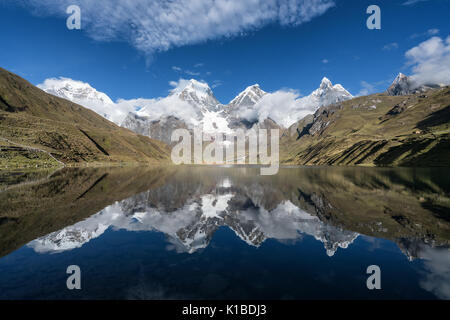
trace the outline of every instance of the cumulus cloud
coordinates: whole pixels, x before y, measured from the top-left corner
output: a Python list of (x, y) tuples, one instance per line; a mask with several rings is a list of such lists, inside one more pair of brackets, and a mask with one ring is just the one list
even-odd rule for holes
[(450, 251), (445, 249), (437, 249), (425, 247), (420, 258), (425, 259), (424, 266), (427, 271), (424, 279), (420, 283), (421, 287), (431, 292), (441, 299), (450, 299)]
[[(156, 98), (152, 99), (140, 98), (126, 100), (124, 99), (119, 99), (115, 102), (110, 99), (105, 93), (98, 91), (88, 83), (68, 78), (61, 77), (46, 79), (43, 83), (36, 85), (41, 89), (49, 93), (66, 99), (81, 105), (96, 112), (100, 115), (117, 124), (120, 125), (130, 112), (135, 112), (141, 116), (147, 116), (151, 120), (158, 120), (164, 116), (173, 116), (183, 120), (188, 124), (196, 124), (198, 121), (198, 111), (190, 104), (179, 99), (174, 95), (164, 98)], [(174, 93), (183, 90), (190, 81), (182, 78), (177, 81), (172, 81), (168, 84), (173, 87), (170, 92)]]
[(126, 99), (119, 99), (116, 104), (116, 107), (121, 110), (137, 110), (137, 115), (147, 117), (151, 120), (159, 120), (168, 116), (173, 116), (184, 121), (189, 125), (196, 125), (199, 120), (199, 110), (188, 103), (179, 99), (174, 93), (180, 92), (189, 84), (189, 80), (180, 78), (178, 81), (170, 81), (169, 85), (173, 87), (170, 92), (174, 94), (164, 98), (148, 99), (143, 98), (124, 100)]
[(421, 43), (417, 46), (407, 51), (405, 55), (408, 60), (408, 64), (412, 67), (412, 79), (417, 85), (430, 84), (442, 84), (446, 85), (450, 84), (450, 35), (445, 40), (439, 37), (433, 37), (428, 40)]
[(292, 90), (288, 91), (284, 90), (280, 90), (275, 92), (264, 95), (255, 105), (250, 108), (244, 108), (240, 110), (238, 115), (244, 119), (251, 121), (263, 121), (268, 118), (273, 120), (280, 125), (287, 128), (307, 115), (314, 113), (318, 105), (313, 103), (308, 103), (307, 98), (299, 98), (299, 93)]
[(323, 14), (334, 5), (333, 0), (219, 0), (212, 1), (208, 0), (97, 0), (25, 0), (21, 3), (38, 14), (49, 15), (67, 16), (66, 9), (69, 5), (77, 5), (81, 7), (82, 27), (94, 40), (108, 41), (115, 40), (126, 41), (142, 52), (149, 54), (160, 51), (165, 51), (171, 48), (197, 43), (220, 38), (238, 36), (248, 31), (254, 30), (271, 23), (278, 23), (285, 26), (295, 26), (309, 21), (315, 17)]
[(140, 116), (147, 116), (151, 121), (163, 119), (168, 116), (172, 116), (184, 120), (189, 125), (195, 125), (198, 121), (198, 115), (195, 108), (190, 104), (179, 99), (175, 96), (170, 96), (165, 98), (149, 99), (142, 98), (126, 100), (120, 99), (116, 102), (116, 107), (121, 110), (138, 110), (136, 113)]

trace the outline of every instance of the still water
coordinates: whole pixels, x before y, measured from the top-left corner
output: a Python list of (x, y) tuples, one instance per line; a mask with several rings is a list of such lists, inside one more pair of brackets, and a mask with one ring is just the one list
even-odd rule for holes
[[(450, 169), (319, 168), (281, 168), (276, 176), (259, 176), (259, 168), (243, 167), (168, 166), (139, 168), (68, 168), (53, 172), (0, 172), (0, 299), (317, 299), (450, 299)], [(366, 268), (375, 264), (381, 269), (381, 290), (368, 290)], [(81, 290), (67, 290), (68, 265), (78, 265), (81, 270)]]

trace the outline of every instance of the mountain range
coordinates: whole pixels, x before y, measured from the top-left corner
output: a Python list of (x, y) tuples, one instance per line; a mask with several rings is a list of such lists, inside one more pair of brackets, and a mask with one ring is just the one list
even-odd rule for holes
[(29, 165), (50, 166), (81, 163), (124, 163), (169, 161), (171, 133), (178, 128), (194, 129), (200, 128), (209, 133), (231, 133), (237, 129), (280, 129), (280, 161), (286, 164), (317, 165), (413, 166), (450, 166), (450, 87), (438, 85), (415, 86), (412, 79), (400, 73), (386, 92), (358, 97), (354, 97), (340, 84), (333, 85), (329, 79), (323, 78), (318, 88), (309, 95), (299, 98), (297, 93), (284, 91), (266, 92), (257, 84), (247, 87), (227, 104), (220, 103), (207, 83), (192, 79), (183, 81), (165, 98), (121, 100), (114, 102), (105, 94), (85, 83), (65, 78), (47, 80), (37, 88), (25, 80), (5, 70), (0, 68), (0, 124), (2, 131), (0, 138), (1, 155), (0, 166), (18, 166)]
[[(239, 128), (246, 130), (263, 123), (267, 118), (281, 128), (288, 127), (283, 119), (277, 123), (277, 119), (270, 118), (271, 112), (261, 112), (264, 108), (271, 107), (271, 99), (274, 94), (263, 91), (258, 84), (250, 86), (240, 93), (226, 105), (219, 102), (208, 84), (193, 79), (186, 81), (180, 86), (170, 92), (169, 96), (160, 99), (138, 100), (133, 105), (133, 111), (129, 111), (125, 118), (121, 121), (117, 116), (124, 104), (118, 103), (114, 109), (114, 104), (109, 97), (86, 84), (76, 81), (72, 84), (65, 78), (50, 80), (41, 87), (47, 92), (80, 104), (97, 112), (106, 118), (114, 121), (118, 124), (135, 132), (170, 144), (171, 132), (175, 129), (201, 127), (204, 132), (213, 133), (218, 132), (229, 133)], [(323, 78), (318, 88), (309, 95), (295, 100), (295, 104), (291, 113), (295, 115), (287, 124), (289, 125), (298, 120), (306, 113), (313, 113), (317, 108), (354, 98), (341, 84), (333, 85), (329, 79)], [(165, 108), (165, 112), (158, 112), (155, 117), (155, 110), (162, 108), (159, 106), (172, 106), (172, 108)], [(173, 106), (183, 111), (175, 110)]]

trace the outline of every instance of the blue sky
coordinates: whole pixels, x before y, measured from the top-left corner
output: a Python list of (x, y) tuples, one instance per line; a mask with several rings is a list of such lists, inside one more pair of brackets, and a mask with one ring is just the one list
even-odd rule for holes
[[(176, 21), (177, 28), (157, 34), (158, 30), (167, 30), (167, 22), (160, 27), (153, 21), (151, 12), (145, 21), (138, 21), (137, 28), (149, 25), (150, 40), (140, 42), (126, 29), (127, 17), (121, 20), (124, 10), (111, 8), (112, 0), (108, 7), (102, 7), (103, 1), (98, 1), (97, 13), (86, 1), (26, 0), (20, 6), (9, 0), (0, 0), (0, 39), (2, 46), (0, 53), (0, 66), (18, 74), (35, 84), (43, 83), (44, 79), (61, 76), (87, 82), (113, 99), (150, 98), (166, 96), (170, 87), (168, 82), (192, 78), (208, 82), (221, 102), (226, 103), (247, 86), (257, 83), (266, 91), (272, 92), (281, 89), (294, 89), (305, 95), (316, 89), (324, 75), (334, 83), (340, 83), (353, 94), (384, 91), (399, 71), (411, 75), (413, 65), (409, 64), (404, 53), (434, 36), (445, 40), (450, 33), (448, 19), (450, 0), (400, 0), (378, 1), (352, 0), (306, 0), (312, 5), (307, 12), (275, 18), (264, 17), (271, 9), (255, 13), (254, 7), (242, 5), (242, 9), (250, 11), (240, 16), (233, 13), (233, 20), (217, 18), (212, 25), (201, 15), (181, 15), (187, 21)], [(69, 30), (65, 27), (67, 15), (62, 8), (72, 3), (80, 5), (82, 12), (82, 30)], [(369, 30), (366, 26), (366, 7), (375, 3), (381, 7), (382, 30)], [(257, 22), (246, 24), (247, 16)], [(137, 5), (145, 4), (144, 0), (136, 0)], [(303, 0), (291, 0), (293, 4)]]

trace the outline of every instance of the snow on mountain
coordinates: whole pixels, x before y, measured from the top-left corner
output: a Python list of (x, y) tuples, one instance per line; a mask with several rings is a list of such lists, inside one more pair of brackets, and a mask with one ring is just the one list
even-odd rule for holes
[(142, 98), (126, 100), (122, 99), (114, 102), (105, 94), (96, 90), (87, 83), (66, 78), (52, 78), (44, 81), (39, 87), (49, 93), (69, 100), (91, 109), (115, 123), (138, 133), (169, 143), (172, 131), (179, 128), (200, 128), (205, 132), (213, 134), (217, 132), (226, 133), (231, 133), (238, 128), (248, 129), (270, 121), (279, 126), (287, 128), (308, 114), (314, 113), (319, 107), (350, 99), (352, 95), (339, 84), (334, 85), (327, 78), (323, 79), (318, 89), (314, 91), (308, 96), (300, 98), (297, 92), (280, 90), (272, 93), (268, 93), (262, 90), (258, 84), (250, 86), (240, 93), (226, 105), (220, 103), (207, 83), (198, 81), (194, 79), (188, 80), (180, 79), (167, 97), (154, 99), (146, 99)]
[(167, 211), (162, 208), (157, 208), (147, 201), (150, 197), (150, 191), (113, 204), (85, 220), (30, 242), (28, 246), (40, 253), (58, 253), (79, 248), (90, 241), (101, 236), (107, 229), (134, 231), (158, 231), (163, 233), (167, 236), (167, 240), (174, 245), (177, 251), (192, 253), (208, 246), (215, 232), (222, 226), (226, 226), (233, 230), (238, 237), (249, 245), (259, 247), (266, 239), (293, 240), (301, 238), (302, 234), (311, 236), (323, 243), (328, 256), (332, 256), (338, 248), (346, 248), (358, 237), (357, 233), (343, 230), (326, 224), (317, 217), (309, 214), (287, 200), (280, 203), (270, 211), (255, 203), (259, 202), (250, 195), (245, 196), (236, 194), (232, 188), (234, 183), (229, 182), (217, 184), (215, 189), (221, 192), (204, 193), (200, 191), (188, 198), (179, 209)]
[(81, 105), (94, 111), (109, 120), (118, 124), (125, 117), (128, 112), (127, 110), (120, 110), (112, 100), (104, 93), (98, 91), (87, 83), (86, 83), (68, 78), (61, 77), (57, 78), (46, 79), (42, 84), (37, 84), (38, 87), (48, 93), (68, 100)]
[(388, 94), (393, 96), (410, 94), (413, 90), (413, 86), (411, 80), (405, 75), (401, 73), (400, 72), (391, 85), (387, 90)]
[(333, 85), (328, 78), (324, 77), (321, 82), (319, 88), (314, 91), (308, 96), (300, 99), (301, 103), (304, 104), (313, 106), (317, 109), (321, 107), (341, 102), (347, 100), (354, 98), (343, 86), (339, 84)]
[(180, 86), (171, 91), (171, 96), (175, 95), (180, 99), (189, 103), (195, 107), (200, 107), (204, 111), (218, 111), (220, 107), (220, 103), (219, 102), (214, 95), (208, 84), (203, 82), (200, 82), (194, 79), (190, 79), (192, 80), (187, 81), (185, 86)]
[(289, 128), (293, 124), (309, 114), (313, 114), (318, 108), (354, 98), (343, 86), (339, 84), (333, 85), (329, 79), (323, 78), (318, 89), (314, 90), (310, 95), (300, 98), (297, 92), (280, 90), (272, 93), (268, 93), (261, 97), (253, 106), (246, 108), (242, 108), (239, 112), (239, 117), (248, 121), (261, 123), (266, 119), (270, 119), (285, 128)]
[[(223, 112), (223, 107), (214, 95), (208, 84), (192, 79), (190, 80), (180, 80), (176, 88), (171, 91), (168, 97), (148, 100), (142, 99), (140, 105), (137, 100), (133, 105), (138, 111), (129, 113), (121, 125), (131, 130), (165, 142), (170, 144), (171, 134), (173, 130), (180, 128), (188, 128), (192, 129), (196, 127), (202, 128), (204, 132), (211, 133), (220, 132), (229, 133), (231, 130)], [(163, 130), (162, 125), (168, 126), (171, 130)], [(131, 103), (129, 101), (122, 103)]]

